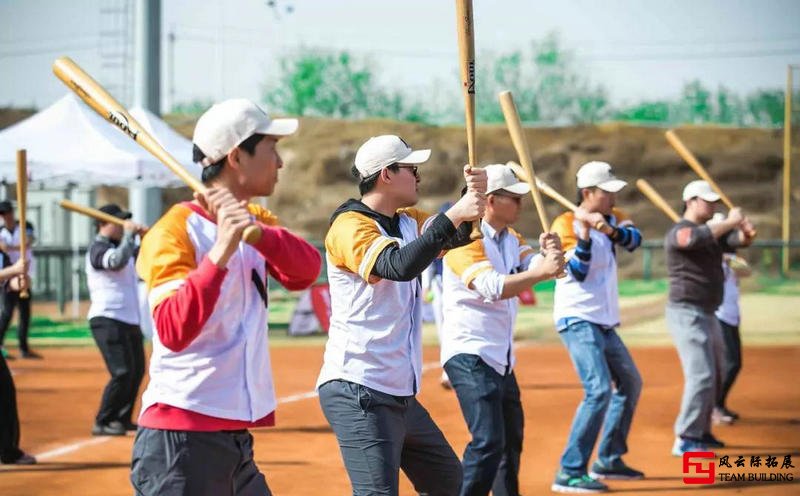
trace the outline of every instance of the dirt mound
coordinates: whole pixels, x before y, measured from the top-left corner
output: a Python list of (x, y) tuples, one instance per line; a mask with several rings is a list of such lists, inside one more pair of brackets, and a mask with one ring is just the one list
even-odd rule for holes
[[(403, 136), (413, 147), (433, 149), (431, 161), (422, 168), (421, 206), (433, 211), (442, 201), (454, 198), (461, 186), (460, 169), (467, 159), (464, 130), (456, 127), (429, 127), (385, 121), (347, 122), (304, 118), (299, 134), (282, 144), (286, 165), (271, 205), (287, 223), (315, 238), (323, 237), (327, 216), (345, 197), (357, 195), (355, 180), (348, 174), (356, 148), (367, 137), (383, 133), (393, 133)], [(575, 194), (575, 173), (582, 164), (590, 160), (610, 161), (618, 175), (632, 183), (619, 195), (619, 205), (633, 216), (648, 238), (661, 237), (670, 223), (665, 216), (648, 202), (632, 184), (636, 178), (645, 177), (679, 212), (681, 187), (697, 176), (667, 144), (662, 129), (610, 124), (567, 128), (538, 128), (526, 130), (536, 170), (542, 178), (571, 199)], [(678, 129), (678, 133), (735, 202), (741, 205), (757, 219), (762, 239), (779, 237), (780, 220), (782, 153), (782, 133), (775, 130), (693, 127)], [(482, 126), (477, 131), (478, 161), (483, 164), (518, 160), (504, 126)], [(535, 236), (539, 229), (533, 208), (526, 208), (519, 227), (525, 235)], [(546, 199), (548, 213), (553, 217), (561, 211), (557, 204)]]
[[(285, 224), (316, 241), (324, 238), (330, 213), (346, 198), (357, 196), (357, 187), (350, 171), (356, 149), (368, 137), (380, 134), (399, 134), (415, 148), (432, 148), (432, 158), (421, 170), (421, 207), (434, 212), (442, 202), (456, 197), (462, 185), (461, 166), (467, 159), (465, 132), (461, 127), (435, 127), (385, 120), (351, 121), (304, 118), (297, 135), (282, 141), (281, 149), (285, 163), (276, 192), (269, 203)], [(618, 205), (631, 214), (648, 239), (661, 238), (670, 223), (632, 184), (638, 177), (646, 178), (679, 212), (681, 187), (697, 177), (668, 144), (664, 137), (664, 129), (611, 123), (592, 126), (525, 129), (539, 176), (570, 199), (575, 196), (575, 174), (580, 165), (590, 160), (610, 161), (618, 175), (631, 184), (619, 194)], [(676, 131), (734, 202), (741, 205), (757, 222), (761, 239), (779, 238), (780, 220), (782, 165), (782, 130), (728, 128), (707, 126), (680, 128)], [(479, 126), (477, 133), (478, 160), (482, 165), (517, 159), (505, 126)], [(529, 199), (518, 228), (524, 235), (535, 237), (540, 228)], [(168, 121), (187, 137), (191, 136), (195, 120), (184, 117), (167, 117)], [(27, 116), (25, 111), (15, 111), (12, 116), (0, 109), (0, 126)], [(165, 192), (165, 205), (189, 196), (186, 191)], [(552, 218), (562, 211), (558, 205), (546, 198), (547, 211)], [(800, 220), (795, 216), (791, 231), (797, 236)], [(793, 201), (800, 199), (800, 187), (793, 190)]]

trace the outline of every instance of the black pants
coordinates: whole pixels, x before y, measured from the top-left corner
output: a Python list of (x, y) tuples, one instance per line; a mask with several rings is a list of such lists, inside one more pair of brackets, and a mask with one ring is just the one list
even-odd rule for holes
[(209, 432), (185, 431), (142, 428), (137, 430), (133, 448), (130, 478), (136, 496), (272, 496), (264, 476), (259, 470), (253, 458), (253, 436), (246, 430)]
[(740, 371), (742, 366), (741, 344), (739, 326), (733, 326), (719, 320), (722, 330), (724, 345), (724, 361), (722, 365), (722, 369), (721, 386), (716, 406), (721, 407), (725, 407), (728, 394)]
[(143, 336), (139, 327), (116, 320), (104, 317), (94, 317), (89, 322), (93, 337), (99, 348), (111, 377), (103, 392), (100, 406), (95, 421), (99, 424), (107, 424), (113, 421), (130, 422), (133, 408), (144, 373), (144, 361)]
[(0, 462), (5, 463), (13, 463), (24, 454), (19, 448), (20, 430), (16, 400), (16, 394), (13, 379), (4, 357), (0, 356)]
[(17, 332), (20, 352), (26, 353), (29, 351), (28, 340), (28, 336), (31, 313), (31, 298), (20, 298), (19, 292), (7, 291), (3, 295), (2, 309), (0, 312), (0, 345), (2, 347), (5, 335), (10, 325), (14, 309), (18, 304), (20, 313), (18, 330)]

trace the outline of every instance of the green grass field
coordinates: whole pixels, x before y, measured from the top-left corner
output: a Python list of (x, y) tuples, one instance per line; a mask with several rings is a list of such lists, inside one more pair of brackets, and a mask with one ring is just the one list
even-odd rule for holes
[[(744, 280), (742, 286), (742, 335), (745, 345), (800, 344), (800, 281), (761, 277)], [(629, 345), (669, 345), (672, 341), (665, 324), (663, 314), (668, 286), (666, 279), (650, 280), (624, 280), (620, 282), (620, 302), (622, 322), (619, 332)], [(549, 281), (535, 286), (537, 306), (521, 306), (518, 314), (516, 335), (518, 339), (546, 343), (559, 341), (552, 322), (553, 282)], [(86, 321), (60, 321), (42, 317), (33, 317), (30, 335), (34, 346), (94, 345)], [(299, 345), (319, 346), (325, 342), (325, 335), (293, 337), (287, 335), (288, 326), (296, 301), (293, 295), (280, 290), (270, 302), (270, 333), (272, 346)], [(436, 344), (435, 325), (427, 322), (424, 327), (424, 339), (427, 344)], [(12, 326), (6, 343), (16, 346), (16, 326)]]

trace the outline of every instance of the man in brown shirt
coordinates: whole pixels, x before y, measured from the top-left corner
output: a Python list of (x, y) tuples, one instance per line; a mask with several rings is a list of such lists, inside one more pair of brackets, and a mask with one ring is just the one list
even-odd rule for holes
[(711, 418), (719, 386), (723, 342), (720, 328), (714, 313), (722, 300), (724, 278), (721, 265), (723, 249), (749, 245), (754, 234), (753, 225), (738, 207), (732, 209), (724, 220), (708, 224), (721, 197), (704, 181), (692, 181), (684, 188), (682, 197), (685, 204), (684, 217), (667, 232), (665, 243), (666, 255), (670, 286), (666, 315), (667, 325), (674, 339), (681, 363), (685, 382), (680, 412), (675, 423), (676, 440), (672, 450), (672, 455), (679, 456), (688, 451), (705, 451), (715, 448), (720, 448), (725, 445), (711, 434)]

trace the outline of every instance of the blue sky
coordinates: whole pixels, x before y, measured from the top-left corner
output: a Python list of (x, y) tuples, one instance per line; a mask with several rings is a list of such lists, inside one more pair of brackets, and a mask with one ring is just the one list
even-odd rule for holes
[[(482, 54), (506, 52), (527, 47), (531, 41), (556, 30), (567, 47), (576, 51), (576, 64), (592, 82), (605, 85), (614, 104), (677, 96), (684, 82), (697, 78), (715, 89), (720, 83), (739, 93), (785, 85), (786, 64), (800, 62), (800, 0), (601, 0), (474, 0), (477, 62)], [(169, 67), (174, 75), (175, 101), (214, 100), (239, 96), (258, 99), (264, 83), (275, 76), (278, 59), (301, 46), (335, 48), (370, 57), (380, 69), (380, 80), (387, 85), (412, 90), (430, 88), (438, 82), (458, 93), (454, 0), (406, 0), (402, 2), (378, 0), (275, 0), (277, 8), (269, 8), (265, 0), (163, 0), (163, 37), (175, 32), (174, 61), (170, 64), (166, 40), (162, 51), (163, 99), (167, 97)], [(50, 64), (58, 55), (69, 55), (121, 97), (122, 70), (112, 67), (116, 42), (121, 40), (120, 18), (107, 11), (122, 2), (114, 0), (0, 0), (0, 106), (47, 106), (66, 91), (50, 73)]]

